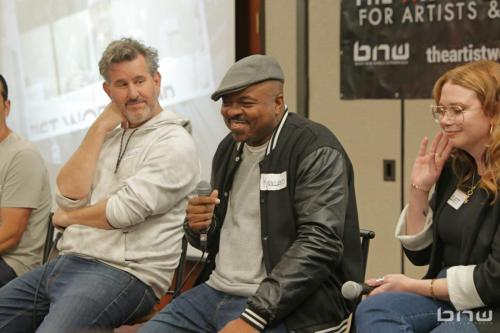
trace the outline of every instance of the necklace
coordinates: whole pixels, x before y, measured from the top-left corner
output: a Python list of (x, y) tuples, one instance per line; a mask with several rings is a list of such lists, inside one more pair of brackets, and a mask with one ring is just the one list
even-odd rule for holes
[(474, 185), (475, 175), (474, 173), (473, 175), (471, 184), (474, 184), (467, 190), (466, 194), (465, 192), (466, 197), (464, 201), (464, 203), (468, 203), (470, 198), (473, 194), (475, 190), (478, 186), (480, 182), (480, 178)]
[(131, 138), (133, 135), (138, 129), (139, 128), (137, 128), (132, 131), (125, 144), (123, 151), (122, 150), (123, 142), (126, 131), (126, 129), (123, 130), (120, 142), (119, 152), (114, 173), (116, 174), (117, 172), (123, 157), (124, 156)]

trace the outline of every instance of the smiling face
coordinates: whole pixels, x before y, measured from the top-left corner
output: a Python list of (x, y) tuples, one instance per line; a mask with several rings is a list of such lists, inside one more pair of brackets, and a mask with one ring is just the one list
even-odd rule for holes
[(161, 81), (160, 73), (156, 72), (152, 75), (149, 71), (149, 67), (143, 55), (138, 55), (135, 59), (111, 64), (107, 74), (108, 80), (104, 82), (103, 87), (106, 92), (113, 102), (119, 107), (121, 111), (128, 120), (130, 128), (138, 127), (162, 111), (158, 101)]
[(481, 156), (485, 150), (490, 138), (489, 131), (490, 133), (491, 119), (485, 115), (480, 101), (474, 91), (448, 81), (442, 87), (439, 105), (447, 106), (458, 105), (464, 110), (463, 117), (463, 122), (456, 120), (461, 118), (451, 119), (446, 115), (440, 120), (439, 124), (447, 136), (454, 147), (462, 149), (466, 151), (473, 156)]
[(222, 102), (221, 113), (227, 126), (230, 130), (235, 140), (240, 142), (244, 142), (251, 146), (258, 146), (267, 142), (278, 124), (284, 112), (284, 102), (282, 90), (282, 83), (278, 81), (267, 81), (255, 84), (241, 91), (228, 94), (222, 97)]

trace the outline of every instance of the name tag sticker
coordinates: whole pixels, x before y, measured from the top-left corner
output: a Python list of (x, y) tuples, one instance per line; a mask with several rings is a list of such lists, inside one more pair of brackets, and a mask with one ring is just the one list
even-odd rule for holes
[(260, 183), (260, 190), (265, 191), (277, 191), (287, 187), (287, 174), (285, 170), (284, 172), (283, 172), (279, 174), (261, 174)]
[(448, 200), (447, 203), (452, 207), (457, 210), (461, 207), (466, 200), (467, 199), (467, 195), (463, 192), (461, 190), (457, 189), (451, 196)]

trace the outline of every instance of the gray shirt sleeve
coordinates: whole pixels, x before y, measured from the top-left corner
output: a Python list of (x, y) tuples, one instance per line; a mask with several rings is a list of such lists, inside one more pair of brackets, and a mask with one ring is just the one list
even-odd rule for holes
[(43, 167), (44, 163), (40, 156), (37, 152), (30, 150), (22, 150), (14, 156), (8, 168), (5, 180), (2, 186), (1, 192), (0, 207), (36, 208), (39, 204), (46, 173), (45, 168)]

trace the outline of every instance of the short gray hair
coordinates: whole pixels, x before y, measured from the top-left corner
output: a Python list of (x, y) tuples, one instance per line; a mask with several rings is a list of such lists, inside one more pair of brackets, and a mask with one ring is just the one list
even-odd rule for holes
[(114, 41), (109, 44), (103, 53), (99, 63), (99, 69), (100, 73), (105, 80), (108, 81), (108, 72), (111, 64), (119, 63), (125, 61), (131, 61), (135, 59), (140, 55), (143, 55), (148, 65), (150, 74), (153, 75), (157, 72), (159, 67), (158, 60), (158, 53), (156, 49), (147, 46), (137, 40), (130, 38), (123, 38)]

